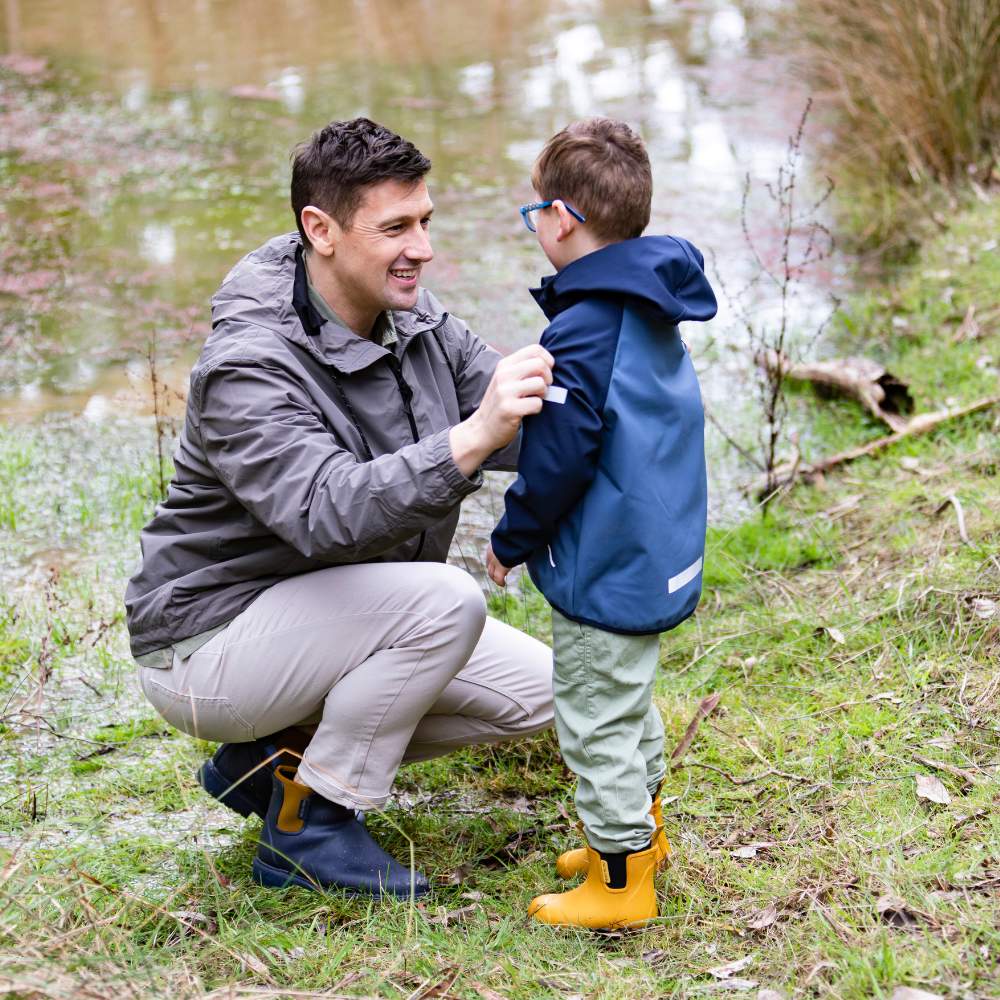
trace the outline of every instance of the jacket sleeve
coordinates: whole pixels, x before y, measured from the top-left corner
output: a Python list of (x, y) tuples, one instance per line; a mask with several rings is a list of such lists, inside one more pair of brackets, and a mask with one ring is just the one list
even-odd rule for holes
[[(471, 331), (463, 321), (455, 317), (449, 317), (442, 343), (455, 383), (461, 419), (465, 420), (478, 408), (502, 355)], [(519, 434), (511, 443), (489, 456), (483, 464), (482, 469), (512, 471), (517, 467), (520, 438)]]
[(603, 311), (600, 327), (578, 328), (562, 321), (564, 313), (546, 331), (541, 341), (554, 357), (554, 380), (541, 412), (524, 420), (517, 479), (505, 494), (505, 514), (491, 536), (493, 550), (500, 562), (509, 568), (518, 565), (552, 538), (557, 522), (577, 504), (595, 475), (602, 437), (603, 411), (608, 391), (620, 323), (620, 306)]
[(434, 524), (479, 485), (463, 475), (453, 461), (447, 429), (371, 461), (361, 462), (339, 443), (304, 390), (279, 367), (229, 362), (211, 372), (202, 390), (199, 431), (208, 462), (239, 502), (260, 522), (306, 557), (341, 563), (369, 560)]

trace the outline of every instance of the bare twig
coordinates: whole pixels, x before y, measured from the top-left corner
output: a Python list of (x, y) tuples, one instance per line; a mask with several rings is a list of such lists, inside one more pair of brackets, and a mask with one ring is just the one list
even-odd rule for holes
[(672, 768), (676, 768), (680, 759), (684, 756), (692, 744), (701, 723), (706, 718), (715, 710), (721, 698), (721, 693), (714, 693), (702, 699), (698, 706), (695, 714), (688, 726), (684, 735), (671, 754), (670, 759)]
[[(806, 104), (795, 131), (789, 139), (785, 157), (773, 182), (764, 185), (776, 215), (780, 240), (777, 261), (771, 263), (758, 245), (749, 225), (750, 214), (751, 176), (745, 177), (741, 207), (741, 225), (745, 244), (750, 254), (754, 274), (741, 290), (732, 295), (720, 277), (719, 284), (745, 329), (750, 357), (786, 357), (792, 333), (792, 305), (797, 286), (808, 269), (828, 257), (833, 251), (833, 235), (815, 216), (834, 189), (830, 178), (820, 196), (802, 210), (798, 208), (798, 190), (805, 129), (812, 104), (811, 98)], [(760, 511), (766, 517), (770, 503), (778, 496), (782, 480), (777, 477), (779, 451), (784, 440), (787, 411), (786, 387), (787, 365), (778, 364), (758, 369), (756, 383), (762, 421), (758, 436), (759, 457), (753, 457), (726, 432), (722, 431), (724, 438), (743, 458), (762, 470), (766, 486), (761, 492)], [(764, 280), (776, 289), (779, 300), (777, 314), (773, 319), (760, 314), (748, 293)], [(808, 343), (819, 337), (836, 308), (835, 301), (827, 316), (816, 324)], [(719, 422), (709, 417), (717, 428)]]
[(935, 511), (936, 514), (941, 513), (949, 503), (954, 507), (958, 524), (959, 534), (962, 541), (969, 547), (975, 548), (969, 537), (967, 532), (962, 504), (956, 495), (950, 494), (944, 501)]

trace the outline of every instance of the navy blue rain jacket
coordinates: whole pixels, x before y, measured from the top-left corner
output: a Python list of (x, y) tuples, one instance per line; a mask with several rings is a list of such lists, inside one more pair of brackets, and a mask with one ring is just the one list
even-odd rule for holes
[(677, 327), (681, 321), (712, 319), (717, 302), (704, 272), (702, 254), (685, 240), (667, 236), (649, 236), (616, 243), (581, 257), (531, 291), (550, 321), (540, 343), (555, 357), (554, 379), (540, 413), (524, 419), (518, 478), (505, 495), (506, 513), (491, 536), (493, 549), (500, 562), (510, 568), (526, 561), (531, 577), (550, 603), (566, 617), (611, 631), (631, 634), (658, 633), (676, 626), (693, 612), (700, 598), (707, 512), (703, 409), (696, 374)]

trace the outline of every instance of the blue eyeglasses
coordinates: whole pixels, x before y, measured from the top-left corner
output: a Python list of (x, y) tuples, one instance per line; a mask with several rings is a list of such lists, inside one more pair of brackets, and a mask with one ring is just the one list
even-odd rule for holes
[[(553, 199), (522, 206), (519, 209), (520, 214), (528, 230), (533, 233), (537, 231), (532, 217), (532, 213), (552, 206), (554, 200), (562, 200), (560, 199)], [(570, 205), (564, 201), (563, 202), (566, 209), (578, 222), (586, 223), (585, 217)]]

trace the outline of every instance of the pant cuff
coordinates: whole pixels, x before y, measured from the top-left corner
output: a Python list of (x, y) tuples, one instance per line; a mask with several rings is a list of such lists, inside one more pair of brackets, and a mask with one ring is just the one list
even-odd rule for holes
[(664, 780), (666, 776), (666, 770), (664, 769), (658, 773), (655, 777), (647, 777), (647, 789), (651, 797), (655, 797), (657, 791), (660, 785)]
[(654, 828), (651, 826), (642, 830), (635, 830), (623, 831), (622, 837), (615, 836), (612, 840), (594, 833), (585, 827), (585, 834), (588, 844), (595, 850), (606, 853), (614, 853), (633, 852), (645, 850), (651, 846)]
[(388, 801), (388, 794), (368, 798), (358, 791), (349, 791), (313, 768), (303, 759), (299, 765), (296, 776), (298, 780), (325, 798), (342, 805), (361, 811), (372, 811), (381, 809)]

